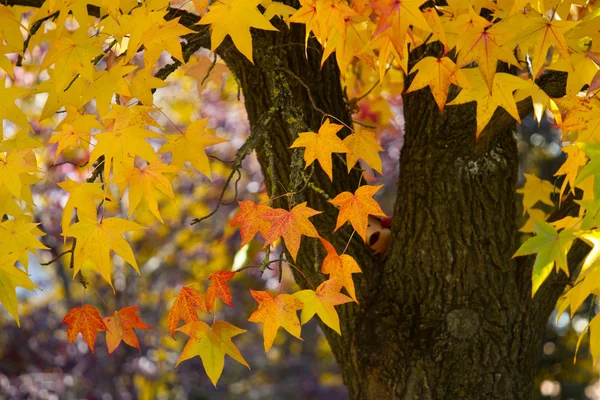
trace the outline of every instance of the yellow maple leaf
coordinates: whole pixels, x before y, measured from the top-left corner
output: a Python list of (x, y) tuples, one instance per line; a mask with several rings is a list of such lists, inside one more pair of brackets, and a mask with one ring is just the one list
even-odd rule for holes
[(375, 136), (375, 132), (364, 130), (357, 130), (357, 131), (347, 136), (343, 141), (349, 151), (346, 156), (348, 171), (349, 173), (358, 160), (361, 159), (370, 167), (381, 174), (382, 174), (382, 162), (378, 153), (384, 149), (379, 144)]
[(281, 326), (292, 335), (297, 338), (302, 340), (300, 336), (301, 330), (301, 325), (297, 315), (297, 310), (302, 309), (303, 303), (291, 294), (281, 294), (274, 298), (268, 292), (250, 290), (253, 297), (259, 304), (258, 309), (254, 311), (248, 320), (255, 323), (263, 323), (264, 348), (267, 354), (272, 345), (276, 336), (278, 330)]
[(208, 7), (209, 11), (201, 19), (198, 23), (200, 25), (211, 25), (211, 50), (215, 51), (223, 41), (227, 35), (229, 35), (237, 49), (253, 63), (252, 48), (252, 37), (250, 32), (250, 28), (275, 31), (277, 30), (260, 12), (257, 7), (263, 0), (221, 0), (218, 2), (214, 2)]
[(7, 254), (11, 254), (12, 257), (16, 257), (25, 268), (26, 272), (28, 269), (28, 252), (35, 254), (35, 249), (50, 249), (41, 243), (37, 236), (42, 236), (46, 234), (38, 228), (39, 223), (33, 223), (30, 215), (24, 215), (13, 219), (10, 219), (0, 223), (0, 253)]
[(128, 191), (129, 207), (128, 217), (130, 217), (143, 199), (147, 202), (149, 208), (153, 215), (163, 223), (164, 223), (159, 211), (157, 200), (154, 193), (155, 188), (166, 195), (173, 201), (175, 197), (170, 181), (162, 174), (175, 172), (176, 168), (163, 163), (159, 158), (151, 162), (143, 168), (140, 168), (135, 165), (124, 168), (121, 174), (115, 176), (113, 182), (118, 184), (123, 194), (126, 186), (130, 187)]
[(539, 201), (550, 206), (555, 206), (550, 196), (554, 191), (554, 185), (550, 182), (539, 178), (533, 174), (528, 173), (524, 173), (526, 181), (524, 187), (517, 189), (517, 193), (523, 194), (523, 214), (535, 206)]
[(14, 266), (15, 258), (9, 255), (5, 254), (0, 257), (0, 302), (13, 317), (16, 321), (19, 327), (20, 323), (18, 313), (18, 301), (16, 293), (16, 287), (18, 286), (32, 291), (39, 288), (29, 277), (25, 272), (19, 269)]
[(336, 332), (341, 335), (339, 317), (334, 306), (346, 303), (353, 300), (339, 292), (341, 285), (336, 279), (330, 279), (318, 285), (320, 286), (315, 290), (304, 290), (294, 293), (294, 296), (300, 300), (303, 304), (301, 316), (302, 325), (306, 323), (316, 314), (322, 319), (320, 320)]
[(111, 167), (114, 163), (114, 175), (119, 175), (124, 168), (133, 164), (134, 157), (138, 155), (149, 163), (158, 159), (156, 152), (146, 139), (151, 138), (163, 138), (160, 135), (143, 127), (148, 125), (155, 126), (155, 121), (147, 113), (153, 109), (145, 106), (125, 107), (115, 104), (104, 120), (114, 119), (112, 130), (99, 133), (94, 136), (98, 141), (91, 153), (89, 163), (91, 165), (102, 156), (104, 156), (104, 176), (109, 176)]
[(46, 69), (54, 63), (54, 73), (52, 77), (55, 84), (55, 92), (63, 91), (77, 73), (89, 82), (93, 82), (95, 69), (94, 65), (92, 62), (95, 57), (103, 53), (100, 46), (101, 42), (98, 37), (89, 37), (85, 31), (80, 29), (73, 34), (64, 34), (59, 36), (51, 43), (51, 47), (46, 55), (40, 68), (42, 70)]
[[(483, 26), (477, 29), (472, 30), (467, 33), (462, 33), (458, 35), (457, 46), (461, 48), (457, 58), (457, 66), (461, 68), (476, 61), (479, 69), (485, 81), (489, 91), (492, 92), (493, 83), (497, 65), (499, 60), (518, 67), (519, 64), (513, 53), (514, 47), (508, 44), (510, 37), (506, 32), (491, 27)], [(478, 16), (476, 18), (483, 18)]]
[(397, 53), (401, 56), (405, 53), (403, 50), (408, 32), (411, 25), (424, 31), (431, 32), (431, 28), (419, 8), (425, 1), (423, 0), (405, 0), (401, 1), (393, 0), (373, 0), (371, 4), (374, 10), (380, 16), (375, 30), (373, 35), (384, 35), (389, 38)]
[(426, 57), (414, 66), (411, 72), (418, 72), (406, 92), (409, 93), (423, 88), (429, 86), (440, 112), (443, 112), (447, 97), (450, 84), (465, 88), (470, 88), (470, 83), (461, 71), (450, 58), (446, 57), (437, 58), (435, 57)]
[(50, 143), (57, 143), (57, 149), (55, 155), (55, 161), (65, 149), (70, 147), (75, 148), (88, 148), (90, 144), (92, 129), (102, 129), (103, 125), (99, 122), (94, 115), (88, 114), (81, 115), (77, 109), (70, 105), (66, 105), (67, 117), (62, 121), (48, 141)]
[(584, 152), (580, 150), (580, 148), (572, 144), (562, 148), (562, 151), (567, 154), (567, 158), (561, 166), (554, 176), (566, 175), (560, 190), (560, 197), (561, 199), (568, 183), (571, 193), (575, 194), (575, 183), (580, 169), (585, 166), (587, 162), (587, 158)]
[(95, 78), (83, 92), (81, 101), (83, 105), (95, 97), (96, 101), (96, 108), (100, 116), (104, 116), (108, 112), (113, 95), (117, 94), (125, 96), (130, 96), (126, 82), (123, 77), (136, 69), (136, 67), (131, 65), (127, 65), (121, 60), (116, 64), (106, 70), (100, 71), (95, 73)]
[(504, 73), (495, 73), (491, 91), (489, 91), (479, 69), (464, 69), (463, 72), (467, 78), (470, 84), (471, 88), (463, 88), (456, 98), (446, 105), (456, 105), (468, 103), (472, 101), (477, 101), (477, 118), (476, 137), (478, 137), (491, 119), (495, 111), (499, 107), (504, 108), (517, 122), (521, 122), (517, 107), (513, 95), (513, 91), (529, 87), (533, 83), (515, 76)]
[(131, 95), (139, 100), (143, 104), (147, 106), (153, 106), (153, 95), (152, 90), (167, 85), (167, 83), (160, 79), (153, 76), (151, 67), (137, 70), (131, 81), (130, 86)]
[(180, 37), (195, 32), (179, 23), (179, 17), (168, 21), (162, 19), (152, 26), (142, 35), (141, 44), (145, 46), (144, 57), (144, 62), (146, 66), (152, 66), (159, 58), (163, 51), (167, 51), (174, 58), (183, 63), (185, 61), (182, 53)]
[[(580, 22), (574, 21), (560, 20), (556, 18), (549, 19), (549, 18), (533, 11), (525, 13), (518, 13), (508, 19), (504, 20), (502, 29), (507, 30), (511, 30), (515, 33), (511, 43), (515, 44), (528, 53), (531, 60), (532, 77), (536, 77), (546, 62), (548, 51), (552, 48), (555, 53), (563, 59), (570, 59), (570, 50), (565, 38), (565, 34)], [(499, 24), (498, 29), (502, 26)]]
[(63, 209), (63, 213), (61, 223), (63, 230), (67, 229), (72, 218), (74, 209), (77, 208), (78, 215), (93, 218), (96, 216), (96, 205), (94, 200), (99, 200), (104, 199), (106, 195), (103, 188), (103, 184), (99, 182), (84, 182), (80, 183), (67, 177), (66, 181), (58, 183), (58, 186), (69, 193), (69, 197)]
[(299, 137), (294, 141), (290, 148), (305, 148), (304, 155), (305, 164), (305, 169), (316, 160), (318, 160), (322, 168), (332, 181), (332, 153), (346, 153), (349, 151), (342, 141), (336, 134), (344, 126), (336, 124), (331, 124), (328, 118), (320, 128), (318, 133), (310, 132), (305, 132), (299, 133)]
[(77, 244), (73, 255), (74, 259), (74, 263), (73, 278), (77, 275), (86, 261), (90, 261), (96, 268), (104, 279), (112, 286), (111, 271), (111, 264), (110, 251), (113, 251), (122, 258), (134, 268), (139, 275), (140, 273), (134, 254), (130, 246), (122, 236), (124, 233), (135, 230), (148, 229), (132, 221), (116, 218), (107, 218), (99, 221), (95, 218), (90, 218), (86, 216), (82, 216), (81, 220), (65, 229), (62, 235), (77, 238)]
[(215, 321), (211, 327), (203, 321), (194, 321), (176, 329), (190, 337), (190, 339), (186, 344), (177, 362), (176, 367), (182, 362), (196, 356), (200, 357), (206, 372), (211, 381), (215, 387), (224, 367), (224, 356), (228, 355), (241, 364), (251, 369), (238, 349), (233, 343), (231, 338), (247, 331), (246, 330), (238, 328), (224, 321)]
[(5, 185), (14, 196), (19, 199), (22, 199), (22, 188), (24, 187), (23, 180), (26, 174), (36, 172), (38, 171), (35, 155), (29, 148), (24, 150), (15, 150), (7, 152), (4, 157), (0, 156), (0, 184)]
[(225, 142), (229, 140), (216, 137), (210, 130), (206, 128), (209, 119), (208, 117), (191, 123), (184, 133), (174, 133), (163, 137), (167, 140), (157, 152), (162, 153), (172, 152), (172, 164), (181, 170), (184, 166), (186, 161), (190, 162), (194, 168), (212, 180), (210, 164), (205, 151), (206, 147)]
[(27, 118), (21, 109), (14, 103), (16, 99), (22, 97), (31, 92), (31, 90), (14, 86), (6, 87), (6, 77), (3, 77), (0, 81), (0, 136), (3, 132), (1, 123), (3, 119), (9, 120), (22, 127), (25, 127), (29, 125)]

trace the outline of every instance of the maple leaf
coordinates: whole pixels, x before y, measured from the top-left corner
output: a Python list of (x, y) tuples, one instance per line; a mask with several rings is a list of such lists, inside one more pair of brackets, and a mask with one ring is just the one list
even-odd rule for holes
[(476, 137), (478, 137), (491, 119), (497, 107), (503, 107), (517, 122), (521, 122), (518, 111), (512, 92), (518, 89), (524, 89), (531, 85), (532, 81), (526, 81), (518, 77), (504, 73), (495, 73), (491, 91), (489, 91), (479, 69), (464, 69), (463, 72), (467, 78), (470, 84), (471, 88), (463, 88), (456, 98), (446, 105), (457, 105), (467, 103), (473, 101), (477, 101), (477, 118)]
[(235, 272), (222, 270), (210, 274), (208, 278), (211, 282), (206, 293), (206, 302), (207, 310), (210, 311), (213, 307), (217, 296), (227, 305), (232, 306), (231, 300), (233, 299), (229, 288), (226, 283), (235, 275)]
[(380, 15), (374, 35), (384, 35), (388, 37), (393, 45), (397, 53), (401, 55), (404, 54), (403, 49), (405, 45), (406, 36), (411, 25), (428, 32), (432, 31), (430, 27), (419, 8), (425, 1), (421, 0), (373, 0), (371, 4), (374, 10)]
[(270, 222), (271, 226), (265, 238), (265, 247), (269, 245), (279, 238), (282, 237), (291, 256), (295, 261), (300, 245), (302, 235), (318, 238), (319, 235), (315, 227), (309, 220), (310, 217), (322, 213), (307, 206), (307, 202), (296, 205), (290, 212), (280, 208), (266, 210), (261, 217)]
[(92, 60), (102, 53), (99, 40), (96, 36), (91, 38), (80, 30), (76, 30), (74, 34), (68, 35), (61, 35), (54, 40), (44, 59), (40, 69), (43, 70), (54, 64), (54, 73), (52, 78), (55, 84), (55, 92), (63, 91), (77, 73), (89, 82), (93, 82), (95, 69)]
[(305, 51), (307, 51), (308, 45), (308, 40), (311, 32), (313, 32), (318, 39), (320, 37), (319, 30), (319, 22), (317, 16), (317, 4), (315, 0), (299, 0), (300, 8), (289, 18), (289, 22), (296, 23), (300, 23), (306, 25), (305, 32)]
[(73, 343), (77, 337), (80, 332), (84, 340), (88, 345), (93, 354), (94, 350), (94, 345), (98, 331), (107, 331), (108, 328), (96, 308), (85, 303), (82, 307), (75, 307), (70, 309), (62, 321), (62, 324), (68, 324), (67, 329), (67, 338), (69, 343)]
[(515, 102), (519, 102), (529, 97), (530, 97), (533, 104), (534, 111), (533, 112), (539, 126), (541, 122), (544, 115), (544, 112), (548, 107), (556, 109), (557, 107), (555, 101), (548, 96), (542, 89), (533, 82), (528, 88), (524, 89), (520, 89), (515, 92), (514, 96)]
[(203, 365), (208, 376), (215, 387), (224, 367), (224, 356), (228, 355), (241, 364), (251, 369), (238, 349), (233, 343), (231, 338), (247, 331), (246, 330), (238, 328), (224, 321), (215, 321), (211, 327), (202, 321), (194, 321), (177, 329), (190, 337), (190, 339), (186, 344), (177, 362), (176, 367), (182, 362), (191, 358), (197, 355), (201, 358)]
[[(360, 57), (366, 61), (375, 56), (365, 51), (368, 47), (371, 32), (368, 28), (365, 17), (357, 15), (351, 15), (343, 19), (343, 29), (333, 29), (328, 37), (321, 61), (321, 66), (334, 51), (336, 54), (336, 59), (343, 79), (345, 80), (346, 76), (345, 70), (354, 57)], [(374, 60), (370, 63), (374, 66)]]
[(144, 63), (147, 67), (153, 65), (159, 58), (163, 51), (167, 51), (174, 58), (182, 62), (185, 61), (181, 48), (180, 37), (195, 32), (179, 23), (179, 17), (168, 21), (161, 18), (158, 23), (153, 25), (142, 35), (141, 44), (145, 46), (144, 57)]
[(320, 128), (318, 133), (310, 132), (299, 133), (299, 137), (294, 141), (290, 148), (298, 148), (305, 147), (304, 151), (305, 169), (316, 160), (318, 160), (323, 170), (329, 177), (332, 181), (332, 153), (346, 153), (349, 151), (342, 141), (336, 134), (344, 126), (336, 124), (331, 124), (328, 118)]
[(7, 152), (5, 156), (0, 158), (0, 184), (5, 185), (16, 198), (21, 199), (21, 193), (23, 186), (23, 179), (26, 173), (37, 172), (38, 170), (35, 155), (31, 150), (27, 149), (25, 150), (16, 150)]
[(185, 75), (192, 77), (197, 79), (197, 93), (200, 95), (209, 82), (214, 81), (221, 77), (221, 85), (224, 81), (225, 75), (230, 73), (229, 68), (221, 61), (217, 61), (213, 66), (213, 61), (205, 56), (194, 56), (195, 62), (191, 61), (187, 63), (190, 67), (186, 71)]
[(146, 228), (132, 221), (118, 218), (107, 218), (98, 222), (96, 218), (92, 218), (82, 215), (80, 221), (72, 225), (65, 229), (62, 235), (77, 238), (77, 244), (73, 255), (74, 259), (73, 278), (77, 275), (86, 261), (90, 261), (96, 268), (107, 282), (112, 286), (110, 251), (113, 251), (122, 258), (134, 268), (139, 275), (140, 273), (134, 254), (130, 246), (122, 236), (124, 233), (135, 230), (141, 230)]
[(69, 147), (75, 148), (86, 147), (90, 145), (91, 129), (101, 129), (103, 126), (96, 120), (95, 116), (88, 114), (82, 115), (78, 113), (77, 109), (67, 104), (66, 108), (68, 115), (61, 123), (55, 132), (48, 141), (50, 143), (56, 143), (58, 144), (54, 159), (57, 160), (60, 154)]
[(128, 189), (129, 208), (128, 217), (130, 217), (144, 198), (147, 202), (148, 206), (153, 215), (163, 223), (164, 223), (159, 211), (158, 204), (154, 191), (156, 189), (168, 196), (173, 201), (175, 197), (170, 180), (162, 174), (175, 172), (176, 168), (163, 163), (159, 158), (151, 162), (142, 169), (134, 165), (130, 167), (125, 167), (120, 174), (116, 175), (113, 181), (119, 185), (122, 194), (128, 184)]
[(549, 198), (554, 191), (554, 186), (551, 182), (543, 180), (532, 174), (528, 173), (524, 173), (526, 181), (524, 188), (517, 189), (517, 193), (523, 194), (523, 214), (534, 206), (538, 201), (550, 206), (554, 206), (554, 202)]
[(357, 130), (343, 139), (343, 143), (347, 147), (349, 151), (346, 156), (348, 171), (349, 173), (358, 160), (361, 159), (370, 167), (381, 174), (382, 174), (382, 162), (378, 153), (384, 149), (378, 143), (374, 132), (366, 130)]
[(131, 95), (139, 100), (143, 104), (149, 106), (153, 105), (153, 96), (152, 89), (160, 88), (168, 84), (160, 79), (153, 76), (151, 68), (144, 68), (135, 73), (132, 80), (130, 86)]
[[(6, 77), (3, 77), (0, 81), (0, 122), (4, 119), (9, 120), (20, 126), (24, 127), (29, 125), (27, 118), (23, 112), (14, 102), (17, 98), (19, 98), (31, 92), (31, 90), (17, 87), (15, 86), (6, 87)], [(0, 124), (0, 136), (2, 133), (2, 128)]]
[(0, 302), (13, 317), (16, 321), (18, 326), (20, 327), (20, 322), (18, 312), (18, 301), (16, 291), (16, 286), (21, 287), (32, 291), (39, 288), (30, 278), (25, 272), (14, 266), (16, 259), (12, 254), (3, 253), (0, 257), (2, 257), (0, 260)]
[(423, 88), (429, 86), (440, 112), (443, 112), (447, 97), (450, 84), (465, 88), (471, 87), (467, 79), (450, 58), (446, 57), (439, 58), (433, 57), (424, 57), (410, 72), (418, 72), (406, 92), (409, 93)]
[(10, 8), (4, 5), (0, 5), (0, 36), (6, 43), (9, 46), (16, 49), (22, 49), (23, 41), (23, 36), (21, 32), (21, 27), (20, 18), (16, 17)]
[(70, 194), (69, 197), (63, 209), (61, 224), (64, 230), (69, 226), (74, 209), (77, 208), (79, 216), (85, 216), (89, 218), (95, 218), (96, 214), (96, 205), (94, 200), (100, 200), (106, 197), (105, 193), (100, 182), (85, 182), (80, 183), (76, 181), (72, 180), (67, 177), (67, 181), (57, 183), (57, 185)]
[(177, 328), (180, 319), (183, 319), (187, 324), (198, 320), (197, 310), (204, 312), (208, 312), (206, 303), (201, 293), (194, 289), (184, 286), (178, 294), (168, 314), (167, 325), (172, 337), (173, 336)]
[(559, 20), (555, 18), (551, 20), (540, 14), (533, 12), (529, 12), (525, 14), (518, 14), (505, 22), (516, 32), (518, 32), (512, 42), (518, 44), (522, 49), (526, 50), (531, 60), (532, 76), (536, 77), (546, 61), (549, 49), (552, 48), (562, 59), (570, 59), (570, 54), (569, 47), (564, 36), (566, 32), (575, 27), (580, 22), (574, 21)]
[(543, 221), (534, 221), (534, 230), (536, 235), (522, 244), (513, 257), (522, 256), (536, 253), (532, 276), (532, 298), (543, 282), (549, 275), (554, 265), (563, 270), (565, 274), (569, 275), (567, 260), (567, 255), (576, 236), (574, 234), (572, 229), (563, 229), (559, 234), (554, 227)]
[(574, 194), (575, 192), (575, 183), (580, 169), (586, 165), (587, 158), (584, 152), (574, 145), (569, 145), (562, 148), (562, 151), (567, 154), (567, 158), (561, 166), (554, 176), (558, 176), (565, 175), (560, 191), (560, 197), (561, 199), (568, 183), (570, 188), (570, 192)]
[(110, 355), (120, 344), (123, 341), (130, 346), (140, 349), (138, 338), (133, 329), (140, 329), (145, 330), (151, 327), (147, 325), (137, 316), (138, 306), (135, 306), (127, 306), (118, 311), (114, 312), (113, 316), (104, 318), (103, 320), (107, 328), (106, 337), (108, 352)]
[(38, 227), (39, 223), (32, 223), (32, 216), (24, 215), (13, 219), (10, 219), (0, 223), (0, 252), (7, 254), (11, 254), (18, 259), (27, 271), (28, 269), (28, 251), (34, 253), (36, 249), (50, 249), (42, 244), (36, 236), (46, 235)]
[(254, 311), (248, 320), (255, 323), (263, 323), (263, 331), (265, 351), (267, 354), (273, 343), (279, 328), (282, 327), (292, 335), (300, 340), (301, 325), (297, 315), (297, 310), (302, 309), (303, 303), (292, 295), (286, 294), (279, 294), (275, 299), (268, 292), (250, 290), (253, 297), (259, 304), (258, 309)]
[(152, 146), (148, 143), (146, 139), (151, 138), (162, 138), (162, 136), (142, 127), (148, 124), (152, 126), (154, 121), (146, 114), (151, 108), (141, 106), (133, 107), (126, 107), (114, 105), (110, 112), (106, 115), (105, 120), (115, 119), (112, 130), (96, 134), (95, 137), (98, 141), (90, 155), (89, 164), (91, 165), (102, 156), (104, 156), (104, 172), (105, 176), (109, 176), (111, 167), (114, 163), (114, 174), (119, 176), (126, 165), (125, 161), (129, 160), (128, 164), (132, 165), (134, 156), (138, 155), (148, 162), (156, 161), (158, 157)]
[(346, 303), (353, 300), (339, 292), (341, 285), (336, 279), (329, 279), (319, 285), (316, 291), (312, 290), (302, 290), (293, 294), (303, 303), (303, 307), (301, 317), (302, 324), (306, 323), (316, 314), (320, 317), (321, 321), (336, 332), (341, 335), (339, 317), (335, 310), (334, 306)]
[(123, 59), (108, 69), (97, 72), (94, 79), (87, 88), (83, 91), (81, 103), (88, 103), (92, 98), (96, 98), (96, 107), (100, 116), (105, 116), (109, 110), (110, 104), (114, 94), (118, 94), (124, 96), (129, 96), (131, 95), (126, 82), (123, 77), (136, 69), (136, 66), (126, 65)]
[(229, 141), (213, 135), (206, 127), (209, 119), (208, 117), (191, 123), (184, 133), (176, 133), (163, 137), (168, 141), (159, 149), (158, 153), (163, 153), (172, 152), (172, 164), (180, 169), (184, 167), (185, 161), (189, 161), (196, 169), (212, 181), (210, 164), (208, 158), (204, 149), (209, 146)]
[[(457, 48), (460, 47), (457, 60), (457, 66), (461, 68), (476, 61), (480, 71), (490, 93), (493, 87), (493, 82), (496, 71), (497, 64), (499, 60), (518, 67), (519, 64), (513, 53), (514, 46), (508, 45), (509, 36), (504, 32), (493, 27), (488, 30), (486, 25), (465, 34), (459, 34), (457, 42)], [(478, 16), (476, 18), (483, 18)]]
[[(39, 119), (41, 121), (51, 117), (63, 107), (71, 106), (76, 108), (80, 107), (80, 105), (82, 94), (86, 88), (86, 81), (83, 79), (77, 79), (65, 90), (56, 90), (54, 79), (49, 79), (39, 84), (34, 90), (34, 93), (47, 93), (47, 98), (43, 109)], [(56, 74), (53, 70), (49, 69), (47, 72), (52, 77)]]
[(374, 186), (365, 185), (358, 188), (355, 193), (345, 192), (339, 194), (328, 202), (340, 207), (335, 229), (336, 232), (346, 221), (350, 221), (353, 227), (366, 243), (366, 235), (369, 215), (380, 216), (386, 216), (376, 201), (371, 197), (384, 185)]
[(265, 239), (270, 229), (271, 223), (263, 218), (263, 214), (272, 208), (265, 204), (257, 204), (251, 201), (238, 201), (239, 211), (229, 223), (230, 226), (240, 226), (240, 233), (242, 240), (241, 248), (248, 244), (259, 232)]
[(330, 279), (336, 279), (339, 284), (347, 290), (351, 298), (356, 302), (358, 302), (356, 296), (354, 283), (352, 277), (352, 273), (360, 273), (362, 272), (355, 259), (351, 256), (346, 254), (338, 255), (338, 254), (334, 246), (323, 238), (320, 239), (326, 249), (327, 255), (324, 259), (321, 268), (321, 272), (328, 274)]
[(275, 31), (277, 30), (259, 11), (257, 7), (263, 0), (221, 0), (218, 2), (214, 2), (208, 7), (209, 11), (201, 19), (198, 23), (200, 25), (211, 25), (211, 51), (215, 51), (223, 41), (226, 36), (229, 35), (237, 49), (253, 63), (252, 50), (252, 40), (250, 28)]

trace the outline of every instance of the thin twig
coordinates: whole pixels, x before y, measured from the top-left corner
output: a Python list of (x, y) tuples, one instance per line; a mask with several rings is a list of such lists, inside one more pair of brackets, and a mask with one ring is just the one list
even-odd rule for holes
[(71, 253), (75, 250), (72, 248), (69, 250), (64, 251), (58, 255), (54, 258), (47, 262), (41, 263), (39, 264), (42, 266), (47, 266), (57, 261), (63, 256), (67, 254)]

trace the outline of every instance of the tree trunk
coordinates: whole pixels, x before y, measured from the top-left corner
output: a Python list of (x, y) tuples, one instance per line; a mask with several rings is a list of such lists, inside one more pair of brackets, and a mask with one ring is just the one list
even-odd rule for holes
[[(448, 107), (441, 116), (429, 91), (425, 89), (405, 96), (405, 140), (401, 155), (400, 174), (393, 224), (393, 242), (385, 258), (374, 259), (363, 242), (355, 238), (349, 249), (364, 270), (357, 282), (358, 303), (339, 307), (342, 325), (342, 337), (322, 325), (337, 360), (352, 399), (529, 399), (532, 394), (537, 359), (545, 325), (561, 289), (555, 289), (543, 296), (544, 302), (531, 300), (531, 265), (511, 258), (519, 243), (516, 222), (516, 187), (518, 163), (514, 123), (504, 111), (498, 110), (491, 126), (475, 141), (475, 104)], [(221, 54), (241, 83), (253, 135), (261, 135), (256, 148), (270, 196), (302, 190), (292, 197), (294, 204), (307, 200), (311, 207), (325, 211), (316, 221), (321, 234), (331, 233), (338, 213), (325, 199), (343, 191), (355, 191), (359, 176), (346, 173), (342, 163), (335, 161), (333, 185), (318, 167), (312, 176), (302, 172), (301, 152), (288, 149), (299, 132), (319, 129), (325, 112), (350, 125), (351, 117), (345, 102), (336, 65), (330, 58), (320, 69), (321, 50), (309, 49), (307, 60), (303, 47), (304, 29), (280, 27), (280, 33), (254, 31), (254, 64), (250, 63), (226, 42)], [(319, 270), (323, 255), (316, 241), (304, 239), (296, 264), (315, 285), (324, 280)], [(351, 233), (350, 229), (342, 229), (332, 237), (340, 250)], [(280, 199), (275, 205), (287, 208), (287, 199)], [(301, 276), (295, 276), (302, 287), (308, 286)], [(310, 178), (310, 188), (303, 183)]]

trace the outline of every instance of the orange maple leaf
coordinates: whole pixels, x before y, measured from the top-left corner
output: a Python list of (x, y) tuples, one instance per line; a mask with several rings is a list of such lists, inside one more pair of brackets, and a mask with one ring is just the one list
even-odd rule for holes
[(231, 226), (240, 226), (240, 234), (242, 238), (241, 248), (247, 244), (259, 233), (265, 238), (270, 229), (271, 225), (270, 222), (264, 219), (263, 215), (266, 211), (271, 209), (267, 204), (257, 204), (251, 201), (240, 201), (238, 202), (240, 209), (236, 215), (229, 224)]
[(371, 197), (384, 185), (374, 186), (365, 185), (358, 188), (354, 194), (347, 192), (341, 193), (329, 202), (340, 207), (339, 213), (335, 229), (336, 232), (346, 221), (350, 221), (353, 227), (366, 243), (366, 235), (369, 215), (380, 216), (386, 216), (376, 201)]
[(73, 343), (80, 332), (83, 338), (90, 348), (91, 351), (94, 352), (94, 345), (98, 331), (107, 331), (108, 328), (96, 308), (86, 304), (81, 307), (75, 307), (68, 311), (61, 324), (68, 324), (67, 331), (67, 338), (69, 343)]
[(205, 301), (200, 292), (194, 289), (184, 286), (178, 294), (169, 312), (168, 317), (167, 325), (172, 337), (173, 337), (180, 319), (183, 319), (187, 324), (198, 320), (197, 309), (204, 312), (208, 312)]
[(263, 213), (263, 218), (271, 223), (271, 227), (265, 238), (265, 247), (269, 245), (280, 237), (283, 237), (284, 242), (292, 257), (295, 261), (300, 245), (302, 235), (316, 238), (320, 237), (314, 225), (310, 222), (308, 218), (321, 213), (307, 206), (307, 201), (296, 206), (290, 211), (278, 208), (268, 210)]
[(354, 283), (352, 278), (352, 274), (362, 272), (357, 262), (352, 256), (345, 254), (339, 255), (333, 245), (322, 237), (320, 240), (326, 249), (327, 255), (323, 261), (321, 268), (321, 272), (325, 274), (329, 274), (330, 279), (336, 279), (348, 292), (353, 300), (357, 302)]
[(108, 329), (106, 335), (108, 353), (111, 354), (119, 345), (123, 341), (127, 344), (138, 349), (139, 351), (140, 348), (138, 339), (133, 329), (140, 329), (145, 330), (150, 328), (136, 314), (138, 310), (138, 305), (134, 306), (126, 306), (119, 311), (115, 311), (113, 316), (107, 317), (103, 319)]
[(299, 137), (294, 141), (290, 148), (294, 148), (305, 147), (304, 158), (306, 164), (305, 169), (315, 161), (313, 160), (318, 160), (322, 168), (332, 181), (332, 153), (346, 153), (350, 151), (336, 133), (344, 126), (336, 124), (331, 124), (328, 119), (320, 128), (318, 133), (310, 132), (305, 132), (299, 133)]
[(301, 301), (289, 294), (281, 294), (274, 298), (268, 292), (250, 290), (253, 297), (259, 304), (258, 309), (253, 312), (249, 319), (250, 322), (259, 323), (263, 323), (263, 331), (265, 352), (268, 352), (272, 345), (277, 333), (279, 327), (282, 327), (295, 337), (302, 340), (300, 336), (301, 326), (296, 311), (302, 309), (303, 305)]
[(229, 288), (226, 283), (235, 275), (235, 272), (222, 270), (210, 274), (208, 278), (211, 282), (206, 294), (206, 302), (207, 310), (210, 311), (215, 303), (216, 297), (220, 297), (226, 305), (232, 306), (231, 300), (233, 299)]

